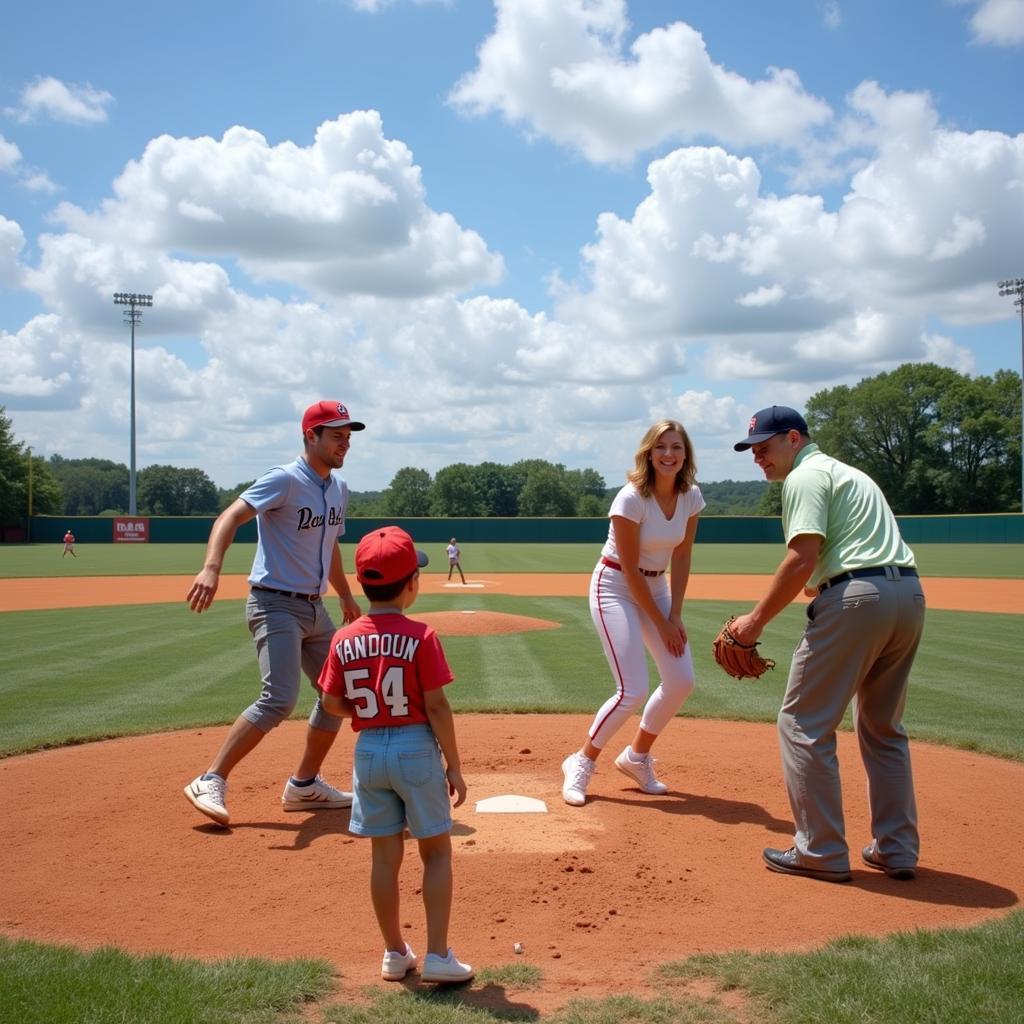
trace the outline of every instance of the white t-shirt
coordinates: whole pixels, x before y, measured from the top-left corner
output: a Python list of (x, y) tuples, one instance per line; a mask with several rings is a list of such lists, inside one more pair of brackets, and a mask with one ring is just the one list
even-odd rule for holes
[[(688, 491), (678, 495), (674, 515), (668, 520), (654, 497), (644, 498), (632, 483), (628, 483), (615, 495), (608, 513), (609, 517), (620, 516), (640, 525), (639, 568), (660, 573), (668, 568), (673, 550), (684, 540), (689, 519), (705, 508), (705, 503), (698, 486), (692, 485)], [(615, 541), (614, 522), (610, 522), (608, 538), (602, 549), (601, 555), (614, 561), (620, 561)]]

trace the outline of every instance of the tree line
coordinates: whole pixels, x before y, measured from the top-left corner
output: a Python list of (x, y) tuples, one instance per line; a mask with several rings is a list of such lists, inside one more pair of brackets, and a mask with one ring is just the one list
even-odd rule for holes
[[(863, 470), (878, 482), (898, 514), (949, 514), (1017, 511), (1021, 508), (1021, 377), (1003, 369), (993, 375), (972, 377), (934, 364), (906, 364), (893, 371), (816, 393), (807, 402), (806, 415), (811, 435), (823, 451)], [(541, 459), (525, 459), (511, 465), (456, 463), (431, 475), (421, 468), (403, 467), (382, 492), (351, 492), (350, 517), (598, 517), (606, 515), (609, 499), (620, 484), (609, 488), (596, 469), (573, 470)], [(104, 459), (29, 456), (26, 446), (14, 437), (11, 422), (0, 405), (0, 526), (20, 524), (28, 511), (29, 465), (34, 514), (95, 515), (125, 514), (128, 507), (129, 471), (126, 465)], [(219, 489), (201, 469), (153, 465), (137, 473), (137, 503), (141, 515), (215, 515), (233, 501), (252, 481)], [(781, 487), (758, 481), (700, 482), (710, 514), (779, 514)]]
[[(840, 386), (815, 393), (807, 402), (806, 415), (810, 434), (822, 450), (865, 472), (879, 484), (896, 514), (996, 513), (1021, 510), (1022, 397), (1020, 373), (1001, 369), (993, 375), (973, 377), (933, 364), (904, 364), (895, 370), (865, 379), (853, 386)], [(771, 485), (760, 507), (761, 514), (778, 514), (781, 508), (781, 485)]]

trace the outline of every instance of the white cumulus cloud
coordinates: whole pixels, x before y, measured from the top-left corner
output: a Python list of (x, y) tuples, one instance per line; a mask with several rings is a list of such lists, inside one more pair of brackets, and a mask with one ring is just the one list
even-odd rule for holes
[(1019, 201), (1024, 174), (1024, 137), (986, 131), (964, 133), (940, 126), (927, 95), (888, 93), (867, 82), (850, 97), (852, 116), (862, 119), (877, 148), (854, 176), (838, 208), (830, 212), (821, 196), (802, 194), (779, 196), (764, 192), (757, 163), (712, 146), (679, 149), (649, 165), (650, 192), (628, 219), (607, 212), (597, 219), (597, 240), (584, 248), (582, 280), (562, 288), (558, 301), (559, 319), (635, 339), (670, 339), (679, 347), (706, 346), (705, 365), (714, 379), (829, 381), (854, 366), (864, 373), (927, 357), (960, 366), (964, 352), (926, 340), (923, 326), (928, 316), (982, 322), (992, 315), (992, 284), (1019, 250), (1024, 231), (1024, 205)]
[(831, 119), (829, 104), (807, 93), (794, 70), (768, 67), (765, 78), (753, 82), (713, 61), (700, 33), (682, 21), (640, 35), (625, 47), (628, 28), (625, 0), (496, 0), (497, 20), (493, 34), (479, 47), (477, 68), (463, 76), (450, 93), (450, 102), (470, 115), (497, 112), (533, 133), (577, 149), (591, 161), (605, 163), (628, 162), (636, 153), (670, 140), (683, 141), (705, 136), (733, 145), (796, 144), (811, 129)]
[(108, 119), (107, 108), (113, 103), (114, 97), (107, 91), (98, 89), (87, 83), (67, 84), (51, 76), (39, 76), (23, 88), (17, 106), (5, 108), (5, 113), (21, 124), (45, 119), (74, 124), (102, 123)]
[(976, 9), (970, 19), (970, 27), (975, 41), (979, 43), (1007, 47), (1024, 45), (1024, 0), (967, 0), (976, 4)]
[(19, 263), (19, 257), (25, 245), (25, 237), (20, 225), (16, 222), (0, 215), (0, 284), (14, 286), (19, 282), (21, 271)]
[(58, 207), (57, 218), (71, 231), (103, 242), (131, 237), (138, 246), (181, 251), (204, 257), (234, 256), (253, 277), (291, 282), (322, 296), (357, 293), (407, 296), (462, 290), (499, 281), (504, 264), (476, 232), (461, 227), (451, 215), (428, 207), (419, 169), (405, 144), (385, 137), (378, 112), (361, 110), (321, 124), (310, 146), (288, 142), (272, 145), (258, 132), (236, 125), (220, 139), (159, 137), (149, 142), (141, 158), (130, 163), (114, 183), (114, 195), (93, 214), (67, 202)]
[(0, 172), (10, 173), (16, 169), (21, 161), (22, 157), (20, 149), (16, 144), (5, 139), (3, 135), (0, 135)]

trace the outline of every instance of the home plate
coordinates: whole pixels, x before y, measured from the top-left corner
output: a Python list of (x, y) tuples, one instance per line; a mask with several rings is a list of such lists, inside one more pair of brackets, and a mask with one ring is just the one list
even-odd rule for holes
[(480, 813), (547, 813), (547, 808), (544, 801), (530, 797), (512, 794), (506, 794), (487, 798), (476, 803), (476, 811)]

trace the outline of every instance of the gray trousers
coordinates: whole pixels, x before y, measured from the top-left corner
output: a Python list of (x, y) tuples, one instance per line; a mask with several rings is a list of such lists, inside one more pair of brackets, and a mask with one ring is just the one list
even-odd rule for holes
[[(268, 732), (290, 716), (300, 698), (301, 676), (303, 671), (315, 688), (334, 633), (334, 626), (322, 600), (311, 602), (266, 591), (252, 590), (246, 604), (246, 618), (256, 646), (262, 685), (260, 697), (242, 712), (242, 717), (263, 731)], [(310, 726), (337, 733), (344, 719), (324, 712), (318, 695), (309, 718)]]
[(916, 866), (920, 849), (908, 739), (902, 723), (910, 671), (923, 629), (926, 601), (917, 577), (873, 577), (846, 581), (824, 590), (808, 605), (806, 630), (794, 654), (783, 704), (777, 719), (785, 783), (795, 823), (794, 841), (802, 865), (830, 871), (849, 871), (850, 864), (843, 813), (835, 733), (852, 699), (856, 732), (867, 779), (872, 834), (882, 859), (890, 866)]

